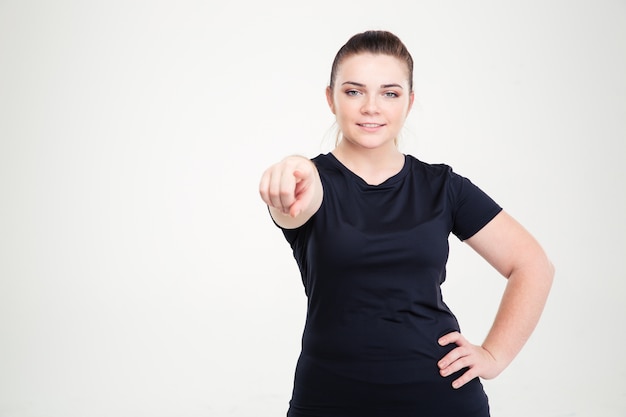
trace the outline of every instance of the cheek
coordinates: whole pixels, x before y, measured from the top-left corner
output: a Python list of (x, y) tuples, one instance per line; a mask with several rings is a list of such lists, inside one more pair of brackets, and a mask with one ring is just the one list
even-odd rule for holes
[(409, 113), (410, 107), (408, 103), (406, 103), (396, 107), (393, 112), (395, 116), (394, 117), (401, 120), (406, 118), (407, 117)]
[(337, 119), (344, 119), (348, 117), (352, 112), (352, 110), (350, 104), (340, 99), (335, 99), (334, 104), (334, 109), (333, 113), (336, 115)]
[(335, 108), (335, 114), (339, 116), (340, 114), (343, 117), (348, 117), (356, 113), (360, 113), (361, 104), (358, 100), (342, 98), (335, 98), (334, 104)]

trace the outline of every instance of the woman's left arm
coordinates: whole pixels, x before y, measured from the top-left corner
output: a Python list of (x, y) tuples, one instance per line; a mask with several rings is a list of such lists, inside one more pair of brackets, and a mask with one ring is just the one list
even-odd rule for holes
[(501, 211), (497, 216), (466, 242), (508, 280), (495, 320), (482, 346), (472, 345), (458, 332), (449, 333), (439, 339), (439, 344), (443, 346), (454, 343), (458, 346), (439, 361), (438, 365), (442, 376), (448, 376), (464, 368), (469, 368), (464, 374), (453, 382), (453, 387), (458, 388), (476, 377), (488, 379), (494, 378), (504, 370), (519, 352), (532, 333), (542, 313), (554, 277), (554, 269), (545, 252), (531, 234), (509, 215)]

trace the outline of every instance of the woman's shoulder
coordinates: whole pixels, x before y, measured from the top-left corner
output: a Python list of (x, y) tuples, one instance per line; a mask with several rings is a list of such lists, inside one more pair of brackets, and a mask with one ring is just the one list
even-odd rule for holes
[(322, 153), (310, 159), (315, 165), (320, 175), (332, 175), (333, 172), (337, 174), (340, 170), (340, 168), (334, 160), (334, 158), (331, 153)]
[(407, 162), (410, 166), (411, 171), (423, 174), (429, 176), (440, 177), (444, 177), (448, 176), (455, 175), (453, 170), (451, 166), (445, 163), (431, 163), (423, 161), (412, 155), (406, 153), (406, 158)]
[(311, 162), (312, 160), (316, 165), (317, 166), (321, 165), (324, 166), (328, 165), (330, 162), (330, 153), (320, 153), (320, 154), (316, 156), (311, 158)]

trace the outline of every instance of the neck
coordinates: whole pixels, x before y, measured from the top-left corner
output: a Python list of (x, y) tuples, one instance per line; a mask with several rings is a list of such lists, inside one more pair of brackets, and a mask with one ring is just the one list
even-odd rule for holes
[(354, 173), (371, 185), (378, 185), (399, 172), (402, 168), (404, 164), (404, 156), (393, 143), (388, 146), (373, 149), (359, 148), (357, 149), (344, 141), (341, 141), (332, 152), (335, 157), (345, 166)]

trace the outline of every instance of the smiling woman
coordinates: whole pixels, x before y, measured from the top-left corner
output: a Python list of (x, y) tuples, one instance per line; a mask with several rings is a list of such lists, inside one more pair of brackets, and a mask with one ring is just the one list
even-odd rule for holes
[[(334, 61), (326, 97), (342, 135), (333, 152), (310, 159), (298, 156), (288, 157), (264, 171), (259, 191), (276, 223), (293, 249), (308, 299), (308, 311), (288, 417), (372, 417), (376, 416), (489, 417), (489, 404), (479, 378), (494, 378), (512, 361), (536, 326), (551, 285), (554, 270), (536, 240), (479, 188), (444, 164), (428, 164), (399, 151), (395, 142), (415, 99), (412, 87), (412, 58), (400, 40), (389, 32), (373, 31), (356, 35), (341, 48)], [(473, 345), (461, 335), (457, 319), (442, 299), (440, 286), (445, 279), (450, 233), (465, 241), (509, 281), (492, 329), (482, 345)]]
[(336, 77), (338, 87), (328, 87), (326, 93), (329, 106), (336, 117), (347, 146), (360, 146), (370, 149), (384, 149), (384, 145), (395, 147), (394, 142), (403, 126), (414, 100), (414, 95), (411, 90), (405, 65), (396, 57), (387, 55), (365, 53), (346, 57), (338, 69)]

